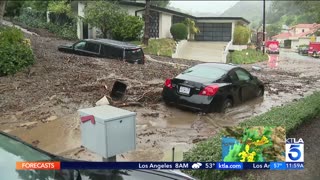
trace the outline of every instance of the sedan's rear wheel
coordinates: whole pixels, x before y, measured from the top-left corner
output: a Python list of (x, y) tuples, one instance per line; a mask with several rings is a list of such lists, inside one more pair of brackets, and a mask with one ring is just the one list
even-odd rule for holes
[(223, 103), (220, 111), (221, 113), (225, 113), (228, 112), (233, 105), (233, 103), (231, 99), (227, 98)]

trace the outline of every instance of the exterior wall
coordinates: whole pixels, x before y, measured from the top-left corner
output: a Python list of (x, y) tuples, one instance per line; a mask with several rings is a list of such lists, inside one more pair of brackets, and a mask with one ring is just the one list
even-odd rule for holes
[(295, 28), (294, 32), (296, 33), (294, 34), (298, 34), (303, 33), (303, 29), (305, 33), (306, 32), (310, 31), (310, 28)]
[(172, 36), (170, 32), (171, 25), (172, 21), (172, 14), (168, 14), (163, 12), (160, 13), (159, 26), (159, 38), (171, 38)]
[(297, 48), (299, 45), (299, 40), (291, 40), (291, 49), (297, 49)]
[(309, 45), (310, 41), (310, 38), (299, 38), (299, 43), (297, 44), (302, 45)]
[(176, 46), (175, 53), (172, 54), (172, 58), (177, 58), (181, 57), (181, 49), (182, 51), (185, 47), (187, 43), (187, 40), (181, 40), (181, 42), (180, 40)]
[[(128, 14), (132, 16), (135, 16), (135, 12), (138, 10), (144, 9), (143, 7), (139, 7), (124, 5), (120, 5), (120, 7), (124, 9), (126, 11), (127, 11)], [(141, 17), (142, 17), (142, 13), (140, 10), (137, 15)]]

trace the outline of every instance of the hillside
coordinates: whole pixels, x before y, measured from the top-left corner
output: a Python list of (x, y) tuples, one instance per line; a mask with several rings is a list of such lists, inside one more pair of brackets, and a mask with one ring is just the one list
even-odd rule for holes
[[(263, 10), (263, 2), (261, 1), (240, 1), (228, 9), (219, 16), (226, 17), (242, 17), (250, 21), (251, 22), (250, 26), (255, 28), (256, 26), (257, 28), (258, 24), (262, 22)], [(271, 4), (271, 2), (270, 1), (266, 1), (266, 10), (268, 10)]]

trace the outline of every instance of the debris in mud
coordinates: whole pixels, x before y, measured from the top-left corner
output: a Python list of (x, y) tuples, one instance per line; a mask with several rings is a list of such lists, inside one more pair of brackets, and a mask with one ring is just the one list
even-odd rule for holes
[(151, 113), (143, 113), (142, 116), (145, 117), (149, 116), (152, 117), (159, 117), (159, 113), (155, 112)]
[(32, 141), (32, 143), (33, 146), (39, 146), (37, 145), (41, 142), (39, 140), (36, 140)]
[(85, 148), (83, 148), (79, 149), (76, 153), (75, 151), (74, 156), (78, 156), (78, 154), (85, 151)]
[(192, 140), (193, 145), (194, 144), (205, 140), (208, 138), (196, 138)]
[(136, 106), (143, 107), (143, 104), (138, 102), (128, 102), (124, 103), (113, 103), (111, 104), (117, 107), (123, 107), (132, 106)]
[(53, 121), (57, 119), (58, 119), (58, 117), (54, 115), (52, 116), (51, 116), (44, 121), (48, 122)]
[(149, 136), (155, 134), (156, 134), (156, 133), (152, 131), (153, 132), (149, 132), (143, 133), (138, 134), (138, 136)]
[(252, 66), (252, 68), (253, 70), (258, 71), (262, 70), (262, 68), (258, 66)]
[(37, 125), (35, 124), (39, 123), (35, 121), (31, 122), (23, 123), (17, 126), (19, 127), (23, 127), (28, 128), (28, 129), (33, 127)]
[(106, 96), (104, 96), (104, 97), (100, 99), (100, 100), (96, 102), (96, 106), (109, 105), (110, 104)]

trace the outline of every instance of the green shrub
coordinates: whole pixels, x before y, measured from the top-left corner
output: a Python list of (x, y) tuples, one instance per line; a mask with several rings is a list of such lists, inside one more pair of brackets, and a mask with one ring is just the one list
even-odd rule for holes
[(233, 44), (236, 45), (247, 45), (249, 38), (251, 33), (249, 28), (245, 27), (246, 26), (237, 25), (235, 28), (233, 36)]
[(261, 51), (257, 51), (254, 49), (248, 49), (240, 51), (235, 51), (231, 53), (229, 53), (229, 57), (228, 58), (229, 62), (231, 62), (235, 64), (248, 64), (257, 62), (264, 61), (268, 60), (268, 56), (267, 54), (263, 54)]
[(119, 40), (122, 41), (131, 41), (140, 39), (142, 32), (144, 24), (143, 20), (139, 17), (127, 15), (123, 15), (119, 20), (117, 24), (112, 28), (112, 35), (113, 39)]
[(188, 34), (188, 30), (186, 25), (183, 23), (176, 23), (171, 26), (170, 31), (173, 37), (176, 41), (182, 40), (187, 38)]
[(16, 19), (15, 20), (24, 24), (31, 27), (38, 28), (45, 28), (46, 22), (46, 13), (41, 11), (32, 10), (27, 8), (23, 8), (25, 9), (22, 9), (19, 16), (14, 18)]
[(137, 45), (141, 45), (143, 49), (145, 54), (157, 55), (162, 56), (166, 56), (171, 57), (173, 53), (176, 46), (176, 42), (172, 39), (167, 38), (164, 38), (160, 39), (150, 39), (147, 47), (143, 45), (140, 41), (132, 41), (130, 42)]
[[(271, 110), (261, 115), (254, 117), (239, 124), (239, 125), (243, 127), (262, 126), (280, 126), (285, 127), (287, 134), (291, 132), (297, 128), (303, 123), (307, 121), (312, 120), (320, 116), (320, 92), (314, 92), (313, 94), (307, 97), (296, 102), (293, 102), (285, 106), (272, 108)], [(222, 154), (221, 139), (222, 135), (219, 133), (218, 135), (205, 141), (199, 143), (184, 155), (184, 161), (191, 162), (217, 162), (222, 161)], [(204, 170), (189, 170), (185, 172), (191, 175), (200, 179), (222, 179), (233, 171)]]
[(0, 64), (0, 76), (4, 75), (13, 74), (22, 69), (34, 63), (34, 57), (29, 41), (25, 40), (21, 31), (15, 28), (3, 28), (5, 29), (0, 29), (0, 55), (1, 59)]
[(46, 29), (50, 32), (61, 38), (73, 40), (73, 39), (77, 39), (77, 34), (76, 29), (77, 31), (75, 20), (71, 23), (67, 23), (60, 25), (52, 23), (47, 23), (46, 17), (46, 13), (39, 11), (28, 9), (23, 9), (20, 14), (20, 16), (15, 18), (15, 20), (24, 24), (29, 27)]

